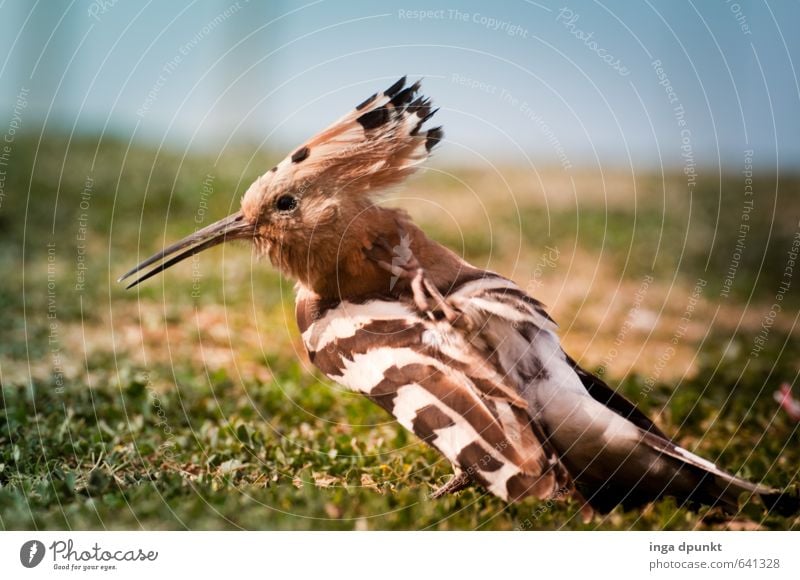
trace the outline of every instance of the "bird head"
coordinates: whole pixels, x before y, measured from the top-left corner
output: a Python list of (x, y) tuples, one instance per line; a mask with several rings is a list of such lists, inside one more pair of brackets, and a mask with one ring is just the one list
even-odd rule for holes
[(256, 179), (243, 196), (239, 211), (200, 230), (155, 254), (122, 276), (120, 281), (139, 274), (127, 287), (132, 287), (195, 254), (230, 240), (250, 240), (258, 253), (264, 255), (285, 274), (312, 288), (324, 286), (344, 268), (351, 270), (363, 258), (362, 249), (370, 247), (374, 238), (394, 227), (395, 218), (376, 205), (376, 194), (401, 181), (416, 169), (443, 136), (441, 127), (423, 130), (421, 125), (435, 113), (426, 97), (417, 96), (420, 82), (407, 86), (405, 76), (383, 92), (374, 94), (336, 122), (304, 143), (274, 167)]

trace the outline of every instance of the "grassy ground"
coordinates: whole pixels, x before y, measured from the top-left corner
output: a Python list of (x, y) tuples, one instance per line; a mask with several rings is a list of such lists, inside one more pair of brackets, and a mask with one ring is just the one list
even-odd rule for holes
[[(664, 500), (637, 514), (618, 511), (584, 525), (576, 515), (576, 506), (528, 501), (509, 506), (476, 488), (435, 502), (427, 494), (449, 476), (449, 466), (373, 404), (329, 382), (307, 364), (294, 322), (291, 284), (254, 259), (244, 245), (215, 250), (132, 292), (125, 292), (113, 280), (160, 245), (228, 213), (251, 180), (274, 160), (267, 154), (231, 151), (220, 158), (132, 148), (116, 142), (65, 142), (53, 136), (39, 147), (21, 140), (16, 144), (0, 212), (2, 278), (0, 282), (0, 528), (221, 529), (650, 529), (800, 528), (800, 519), (764, 517), (754, 505), (730, 520), (711, 510), (695, 515)], [(796, 480), (800, 461), (798, 426), (776, 407), (771, 395), (783, 381), (795, 382), (800, 364), (796, 286), (782, 296), (780, 313), (771, 316), (800, 216), (797, 178), (762, 179), (729, 293), (724, 291), (742, 222), (743, 186), (736, 174), (720, 183), (702, 182), (690, 197), (680, 177), (584, 171), (569, 178), (553, 170), (436, 168), (391, 195), (436, 237), (475, 261), (512, 277), (551, 306), (568, 350), (584, 364), (604, 374), (682, 444), (744, 476), (781, 486)], [(752, 352), (765, 325), (769, 328), (760, 354)]]

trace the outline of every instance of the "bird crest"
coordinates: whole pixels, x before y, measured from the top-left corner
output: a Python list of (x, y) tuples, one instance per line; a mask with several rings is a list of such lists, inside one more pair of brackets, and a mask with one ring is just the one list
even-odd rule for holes
[(346, 199), (363, 203), (372, 195), (400, 182), (416, 170), (443, 136), (441, 127), (423, 129), (423, 125), (435, 112), (428, 98), (418, 95), (420, 81), (407, 86), (405, 76), (384, 91), (371, 96), (324, 130), (313, 136), (253, 183), (242, 200), (242, 211), (250, 219), (272, 207), (269, 201), (277, 199), (286, 191), (301, 199), (317, 197)]

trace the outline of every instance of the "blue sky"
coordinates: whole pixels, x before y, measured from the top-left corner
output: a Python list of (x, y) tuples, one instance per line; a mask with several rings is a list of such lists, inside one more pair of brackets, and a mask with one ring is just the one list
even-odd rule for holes
[(99, 1), (39, 2), (12, 0), (0, 4), (0, 54), (8, 55), (0, 71), (3, 114), (11, 120), (20, 89), (28, 89), (23, 129), (38, 131), (43, 128), (90, 133), (107, 132), (124, 139), (192, 150), (219, 151), (235, 143), (251, 143), (269, 149), (291, 147), (340, 116), (360, 100), (404, 74), (424, 78), (425, 91), (435, 99), (447, 138), (440, 156), (469, 163), (477, 156), (508, 163), (529, 159), (542, 166), (614, 165), (628, 167), (686, 166), (688, 150), (698, 166), (739, 168), (750, 149), (756, 165), (800, 166), (800, 90), (797, 74), (800, 39), (793, 29), (800, 20), (798, 2), (654, 1), (636, 2), (549, 1), (463, 2), (248, 2), (244, 1), (168, 2)]

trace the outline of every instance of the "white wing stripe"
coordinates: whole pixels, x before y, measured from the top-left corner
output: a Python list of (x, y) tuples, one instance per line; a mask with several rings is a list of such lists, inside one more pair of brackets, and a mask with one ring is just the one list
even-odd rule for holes
[(431, 442), (451, 463), (458, 465), (458, 454), (471, 443), (477, 443), (486, 449), (487, 454), (502, 464), (501, 468), (492, 472), (482, 471), (478, 465), (472, 468), (478, 469), (489, 484), (489, 491), (505, 500), (508, 496), (507, 483), (509, 478), (520, 473), (520, 469), (515, 466), (498, 452), (485, 445), (484, 440), (464, 418), (451, 410), (427, 390), (416, 384), (409, 384), (398, 388), (393, 413), (402, 426), (413, 432), (413, 422), (419, 410), (429, 405), (435, 406), (452, 420), (454, 425), (435, 431), (436, 436)]
[(361, 304), (343, 302), (338, 306), (327, 311), (324, 316), (313, 324), (303, 333), (302, 338), (307, 347), (313, 351), (320, 351), (336, 340), (352, 337), (366, 324), (379, 320), (407, 320), (411, 325), (419, 319), (407, 306), (400, 302), (374, 300)]

